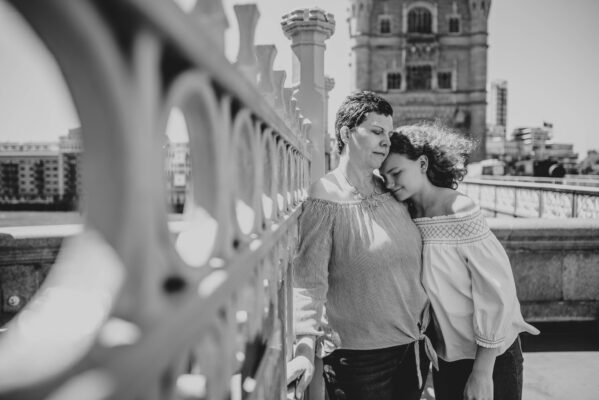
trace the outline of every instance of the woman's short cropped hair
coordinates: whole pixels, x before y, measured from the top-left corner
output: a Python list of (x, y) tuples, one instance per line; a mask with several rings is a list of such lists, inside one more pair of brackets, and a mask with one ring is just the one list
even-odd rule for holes
[(347, 126), (350, 129), (360, 125), (367, 117), (367, 113), (374, 112), (386, 116), (393, 116), (393, 111), (391, 106), (382, 96), (370, 91), (359, 91), (351, 94), (343, 101), (338, 110), (336, 116), (335, 125), (336, 143), (337, 151), (340, 155), (345, 145), (342, 140), (340, 131), (343, 126)]
[(427, 177), (434, 186), (456, 189), (459, 181), (463, 180), (467, 172), (467, 163), (470, 155), (476, 146), (474, 141), (460, 134), (453, 132), (447, 127), (438, 122), (432, 123), (424, 122), (419, 124), (403, 126), (395, 129), (391, 136), (390, 154), (395, 153), (401, 154), (412, 160), (414, 160), (423, 155), (427, 157), (428, 161)]

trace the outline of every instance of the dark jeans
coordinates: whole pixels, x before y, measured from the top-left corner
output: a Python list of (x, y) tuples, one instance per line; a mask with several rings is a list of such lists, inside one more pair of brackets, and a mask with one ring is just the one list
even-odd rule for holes
[[(497, 357), (495, 363), (493, 373), (494, 400), (521, 400), (522, 396), (523, 374), (523, 359), (520, 342), (518, 337), (511, 346), (502, 354)], [(459, 360), (452, 362), (445, 362), (439, 358), (439, 371), (433, 370), (433, 381), (435, 392), (436, 400), (462, 400), (466, 383), (472, 370), (474, 360), (470, 359)]]
[[(418, 387), (414, 342), (410, 344), (375, 350), (354, 350), (338, 349), (323, 359), (325, 384), (329, 400), (419, 400), (423, 389)], [(424, 343), (420, 342), (420, 366), (423, 380), (426, 380), (429, 367), (429, 361), (424, 351)]]

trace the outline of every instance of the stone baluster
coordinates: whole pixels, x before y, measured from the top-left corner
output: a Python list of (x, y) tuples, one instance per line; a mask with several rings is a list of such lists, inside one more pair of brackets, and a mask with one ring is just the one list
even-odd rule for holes
[(283, 99), (285, 111), (285, 113), (287, 121), (290, 125), (291, 127), (291, 118), (293, 111), (291, 103), (293, 96), (293, 88), (290, 88), (287, 87), (283, 88)]
[(273, 72), (274, 98), (274, 106), (277, 111), (286, 119), (287, 104), (284, 95), (284, 85), (286, 78), (286, 71), (282, 70), (277, 70)]
[(277, 53), (277, 48), (273, 45), (257, 45), (255, 49), (259, 68), (258, 85), (259, 90), (264, 94), (265, 98), (271, 106), (274, 106), (274, 97), (275, 99), (273, 68), (274, 59)]
[(234, 9), (238, 22), (240, 38), (239, 39), (239, 49), (236, 64), (242, 72), (251, 82), (256, 83), (258, 69), (254, 43), (255, 41), (255, 31), (260, 14), (256, 4), (243, 4), (241, 5), (235, 5)]
[(228, 29), (229, 25), (227, 18), (222, 5), (222, 0), (201, 0), (196, 2), (195, 7), (192, 9), (191, 13), (198, 21), (207, 27), (206, 31), (214, 41), (220, 50), (225, 51), (225, 31)]
[(333, 15), (317, 8), (296, 10), (282, 17), (281, 25), (285, 35), (292, 41), (291, 47), (295, 56), (292, 67), (293, 85), (298, 85), (299, 91), (297, 97), (299, 106), (304, 116), (310, 119), (312, 126), (310, 130), (310, 140), (312, 148), (311, 178), (313, 182), (325, 173), (325, 159), (324, 136), (326, 131), (325, 122), (325, 92), (324, 63), (325, 41), (333, 34), (335, 27), (335, 21)]

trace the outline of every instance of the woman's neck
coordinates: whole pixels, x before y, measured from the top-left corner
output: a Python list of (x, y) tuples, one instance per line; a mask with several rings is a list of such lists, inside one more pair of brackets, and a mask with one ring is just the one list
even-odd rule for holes
[(417, 217), (427, 217), (435, 215), (435, 210), (438, 209), (438, 205), (443, 201), (443, 195), (444, 189), (436, 186), (429, 182), (429, 184), (425, 185), (420, 192), (413, 195), (410, 199), (413, 205)]
[(337, 169), (343, 176), (345, 178), (349, 180), (349, 184), (356, 187), (358, 189), (369, 189), (373, 188), (373, 170), (369, 169), (369, 168), (357, 165), (349, 160), (349, 157), (342, 156), (339, 161)]

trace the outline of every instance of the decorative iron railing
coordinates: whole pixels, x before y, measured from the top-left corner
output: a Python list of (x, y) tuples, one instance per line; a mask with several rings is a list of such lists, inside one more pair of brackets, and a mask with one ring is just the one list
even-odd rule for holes
[(599, 188), (553, 184), (521, 182), (509, 182), (497, 180), (469, 178), (460, 183), (459, 189), (478, 202), (481, 208), (497, 216), (506, 215), (514, 217), (537, 218), (599, 218)]
[[(0, 399), (278, 399), (286, 397), (285, 364), (293, 338), (292, 331), (289, 268), (296, 241), (298, 212), (316, 164), (325, 156), (312, 150), (324, 142), (322, 127), (324, 108), (315, 108), (314, 95), (324, 103), (324, 82), (295, 82), (296, 89), (283, 88), (286, 72), (272, 70), (275, 46), (254, 46), (254, 33), (259, 13), (254, 5), (235, 6), (241, 38), (236, 66), (228, 62), (222, 51), (227, 23), (220, 0), (198, 1), (192, 10), (185, 14), (174, 2), (163, 0), (13, 0), (12, 5), (25, 18), (57, 60), (72, 95), (82, 124), (84, 154), (82, 169), (85, 223), (81, 231), (65, 239), (44, 283), (31, 299), (22, 296), (14, 311), (26, 304), (0, 335)], [(183, 218), (169, 227), (162, 154), (167, 121), (173, 108), (181, 109), (188, 129), (192, 173)], [(295, 43), (297, 31), (313, 31), (321, 43), (334, 32), (334, 17), (317, 9), (295, 11), (284, 19), (284, 33)], [(294, 52), (312, 46), (324, 53), (324, 44), (313, 43), (304, 36)], [(321, 89), (311, 92), (312, 108), (301, 112), (298, 106), (311, 101), (301, 88), (311, 86)], [(5, 249), (13, 245), (11, 237), (3, 237)], [(39, 255), (46, 263), (51, 255)], [(324, 80), (322, 73), (313, 78)]]

